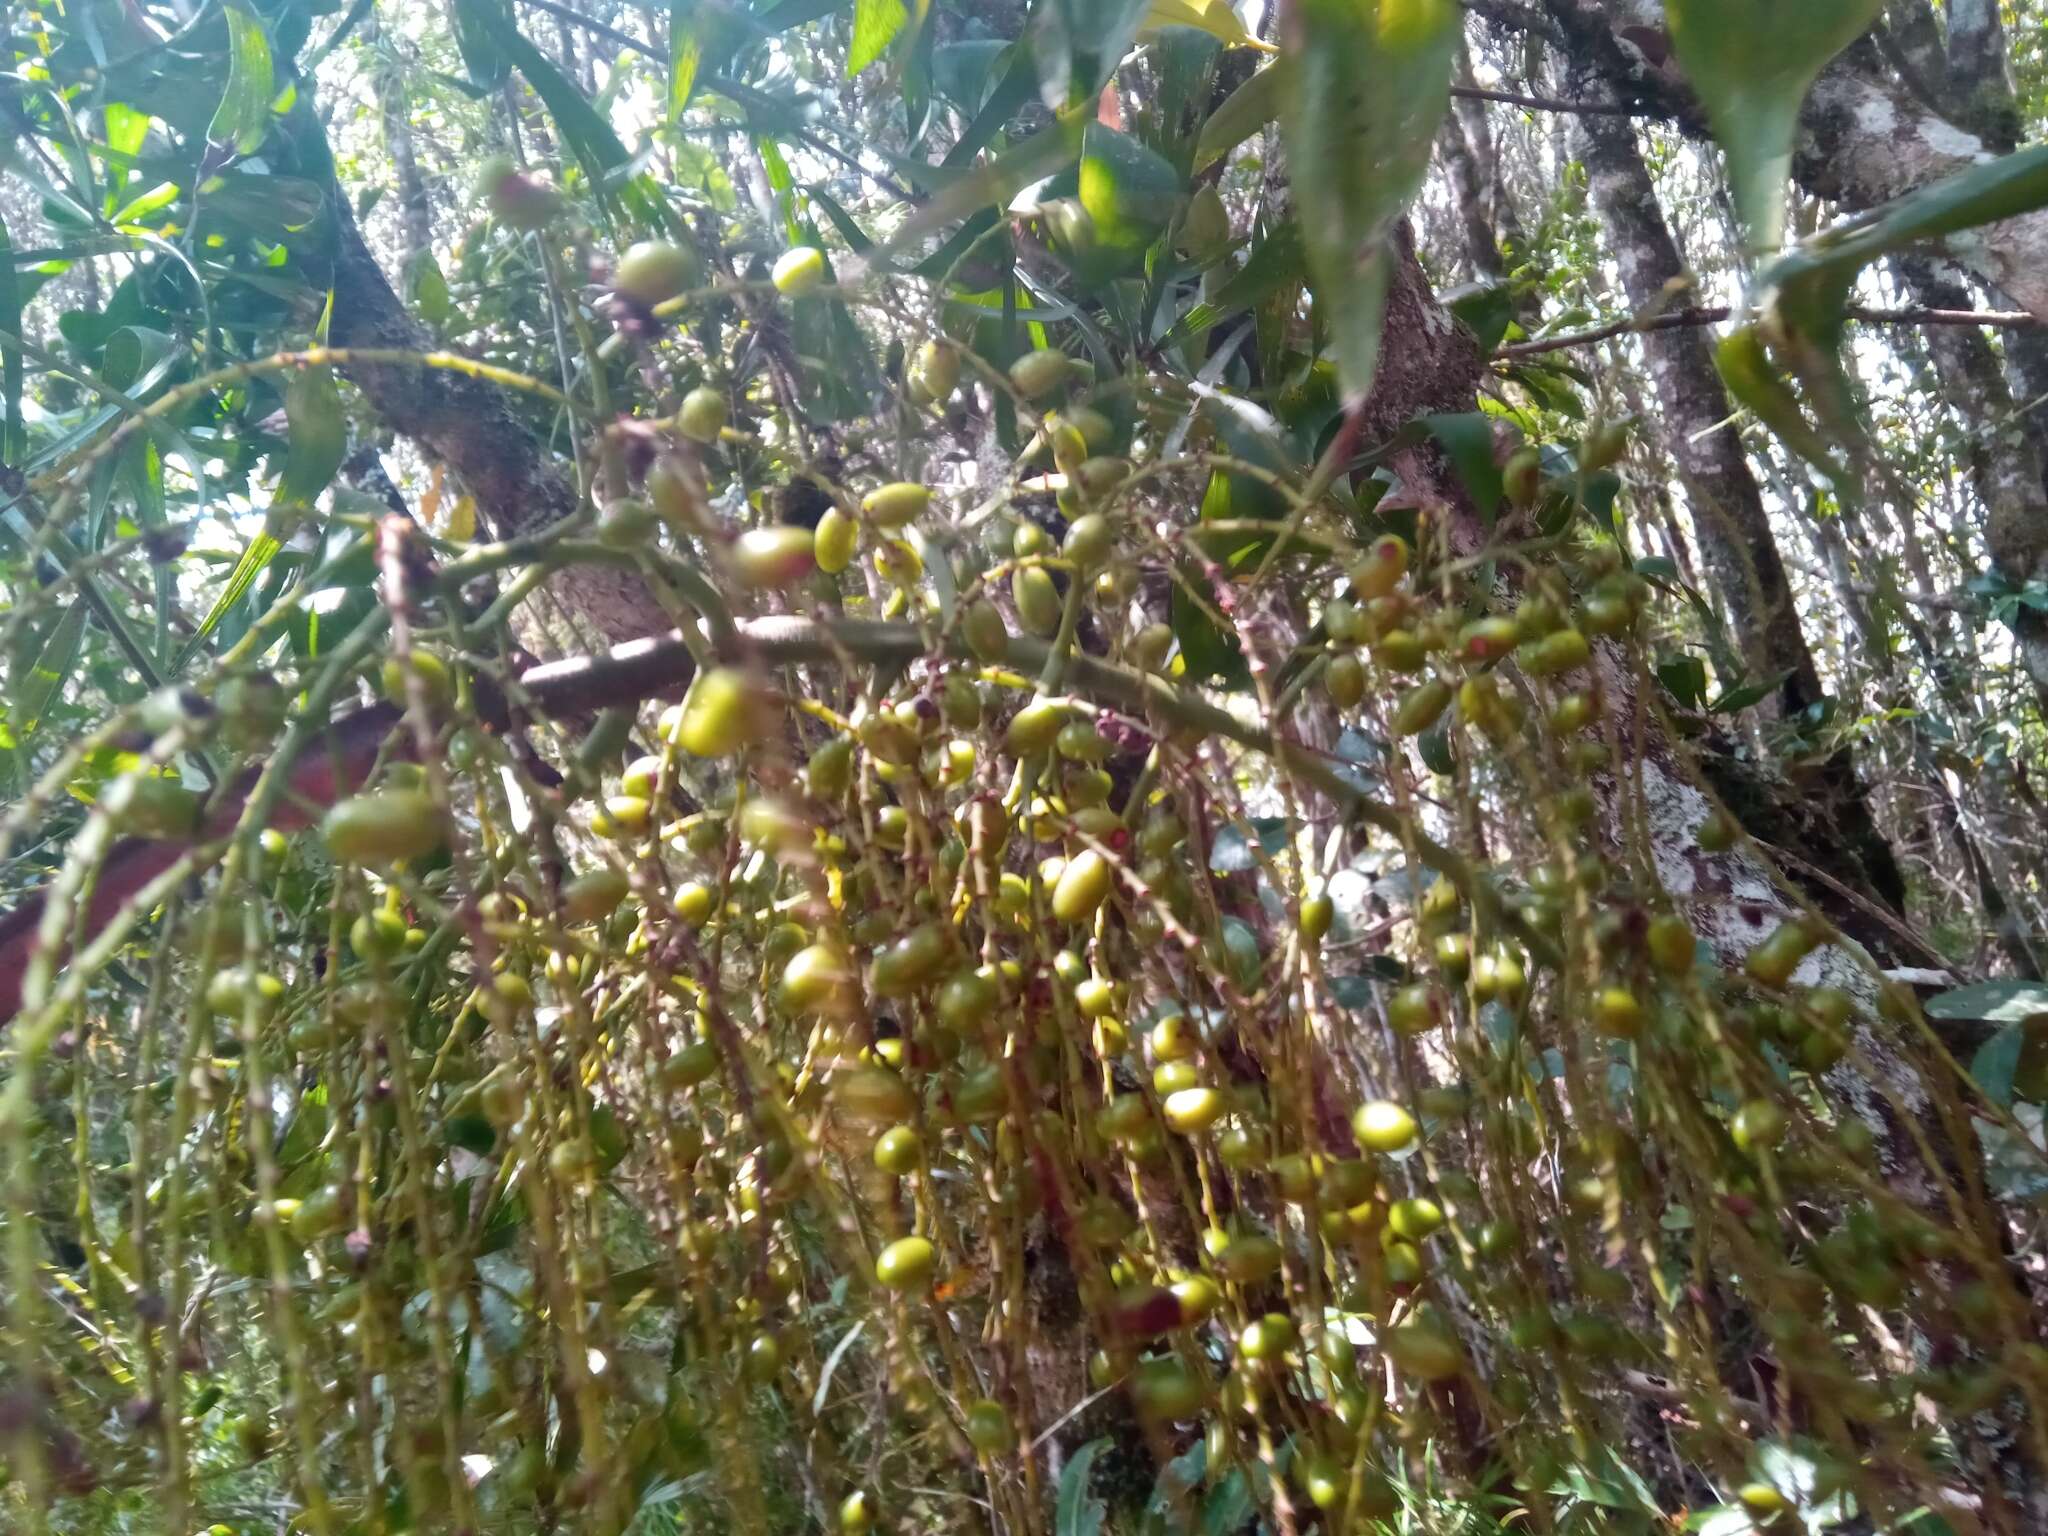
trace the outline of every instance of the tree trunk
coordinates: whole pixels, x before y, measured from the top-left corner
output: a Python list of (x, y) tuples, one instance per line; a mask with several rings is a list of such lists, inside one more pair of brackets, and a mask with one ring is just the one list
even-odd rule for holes
[[(350, 364), (345, 370), (380, 416), (456, 474), (494, 534), (502, 539), (536, 531), (577, 513), (579, 494), (554, 459), (510, 410), (501, 386), (452, 370), (411, 364)], [(395, 348), (425, 354), (438, 344), (405, 310), (374, 258), (337, 187), (329, 202), (337, 231), (330, 340), (340, 348)], [(675, 620), (654, 598), (637, 573), (612, 566), (577, 564), (556, 575), (550, 586), (566, 607), (614, 642), (665, 632)]]
[(433, 241), (433, 218), (431, 201), (419, 168), (412, 131), (409, 102), (395, 40), (382, 31), (374, 10), (363, 26), (364, 41), (378, 51), (373, 76), (385, 149), (392, 162), (404, 243), (400, 264), (406, 268), (422, 252), (431, 252)]

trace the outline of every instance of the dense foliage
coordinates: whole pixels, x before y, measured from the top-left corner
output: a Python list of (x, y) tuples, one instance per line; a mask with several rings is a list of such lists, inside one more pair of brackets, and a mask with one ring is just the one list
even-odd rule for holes
[(0, 1526), (29, 1532), (1052, 1531), (1062, 1536), (1405, 1531), (2020, 1532), (2047, 1529), (2047, 855), (2032, 781), (2048, 741), (2048, 158), (2041, 17), (2024, 2), (1293, 0), (1268, 16), (1213, 0), (696, 2), (15, 4), (0, 21), (0, 599), (0, 907)]

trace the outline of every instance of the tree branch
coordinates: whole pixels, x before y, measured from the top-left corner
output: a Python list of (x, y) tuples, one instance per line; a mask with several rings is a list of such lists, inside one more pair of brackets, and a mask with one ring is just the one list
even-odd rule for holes
[(1647, 115), (1633, 107), (1625, 104), (1566, 100), (1528, 95), (1516, 92), (1472, 86), (1452, 85), (1451, 94), (1455, 97), (1520, 106), (1530, 110), (1585, 115), (1628, 116)]
[[(1504, 358), (1528, 357), (1594, 344), (1627, 334), (1706, 326), (1725, 322), (1734, 312), (1727, 306), (1712, 306), (1673, 311), (1647, 318), (1627, 317), (1592, 329), (1503, 346), (1493, 355)], [(1979, 311), (1925, 308), (1881, 309), (1852, 306), (1846, 312), (1850, 319), (1867, 324), (1928, 326), (1977, 326), (1995, 328), (2029, 328), (2041, 323), (2027, 311)]]

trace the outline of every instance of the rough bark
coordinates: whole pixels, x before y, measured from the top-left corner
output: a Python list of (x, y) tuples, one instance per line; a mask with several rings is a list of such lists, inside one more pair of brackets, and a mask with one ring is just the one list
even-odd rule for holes
[(395, 42), (382, 31), (374, 10), (364, 23), (364, 41), (379, 50), (373, 76), (384, 146), (392, 165), (404, 243), (402, 261), (409, 264), (419, 253), (432, 250), (433, 220), (431, 201), (419, 168), (403, 71), (394, 50)]
[[(1875, 50), (1862, 45), (1841, 56), (1822, 74), (1806, 104), (1793, 174), (1806, 191), (1858, 211), (1876, 206), (1939, 178), (1995, 158), (1996, 149), (1983, 138), (1946, 118), (1882, 72)], [(1575, 58), (1600, 75), (1624, 102), (1673, 122), (1690, 135), (1706, 138), (1708, 127), (1672, 53), (1656, 0), (1544, 0), (1544, 14)], [(1974, 278), (1995, 288), (2037, 317), (2048, 322), (2048, 209), (1952, 237), (1947, 250)]]
[[(508, 407), (502, 387), (450, 370), (408, 365), (352, 364), (345, 371), (384, 420), (453, 472), (472, 497), (487, 526), (500, 538), (535, 531), (577, 512), (578, 492), (552, 456)], [(396, 348), (426, 353), (438, 344), (405, 310), (365, 242), (344, 198), (330, 198), (337, 236), (333, 275), (334, 307), (329, 339), (341, 348)], [(614, 642), (666, 631), (674, 622), (635, 573), (609, 566), (576, 565), (558, 574), (550, 585), (565, 606)]]
[[(1709, 575), (1726, 605), (1731, 629), (1753, 677), (1790, 673), (1788, 702), (1796, 709), (1821, 697), (1818, 673), (1800, 625), (1760, 489), (1747, 461), (1730, 401), (1715, 366), (1707, 331), (1684, 328), (1646, 333), (1640, 338)], [(1639, 311), (1661, 300), (1688, 269), (1663, 215), (1628, 120), (1589, 116), (1579, 121), (1580, 151), (1618, 262), (1628, 303)]]
[(2008, 152), (2020, 143), (2024, 127), (2010, 74), (2004, 27), (1998, 0), (1947, 0), (1947, 66), (1956, 91), (1957, 119), (1995, 151)]

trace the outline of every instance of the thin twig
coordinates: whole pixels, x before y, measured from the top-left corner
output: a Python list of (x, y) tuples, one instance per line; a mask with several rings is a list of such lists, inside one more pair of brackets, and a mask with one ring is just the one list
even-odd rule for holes
[(1452, 85), (1452, 96), (1519, 106), (1533, 110), (1588, 115), (1633, 116), (1646, 115), (1626, 104), (1564, 100), (1527, 95), (1515, 92), (1471, 86)]
[[(1598, 343), (1624, 334), (1701, 327), (1726, 321), (1734, 311), (1725, 305), (1672, 311), (1646, 318), (1632, 316), (1591, 329), (1502, 346), (1495, 355), (1504, 358), (1528, 357)], [(1936, 326), (1979, 326), (1999, 328), (2027, 328), (2041, 323), (2028, 311), (1972, 311), (1925, 308), (1887, 309), (1852, 307), (1845, 311), (1849, 319), (1871, 324)]]

